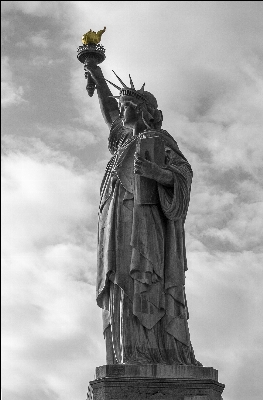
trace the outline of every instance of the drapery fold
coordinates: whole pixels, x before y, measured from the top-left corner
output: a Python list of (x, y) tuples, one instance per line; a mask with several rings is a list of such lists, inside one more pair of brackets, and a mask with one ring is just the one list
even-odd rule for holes
[(122, 129), (119, 137), (116, 123), (113, 140), (115, 152), (103, 179), (99, 217), (98, 238), (97, 303), (103, 310), (104, 330), (107, 352), (107, 363), (168, 363), (200, 365), (195, 358), (191, 344), (187, 321), (188, 315), (184, 286), (186, 266), (184, 223), (189, 203), (192, 174), (191, 167), (178, 148), (177, 144), (165, 130), (156, 132), (163, 138), (168, 150), (165, 168), (173, 172), (174, 180), (174, 187), (168, 187), (158, 184), (159, 204), (151, 205), (138, 205), (134, 203), (133, 193), (125, 188), (115, 172), (115, 168), (118, 163), (118, 154), (125, 155), (134, 139)]

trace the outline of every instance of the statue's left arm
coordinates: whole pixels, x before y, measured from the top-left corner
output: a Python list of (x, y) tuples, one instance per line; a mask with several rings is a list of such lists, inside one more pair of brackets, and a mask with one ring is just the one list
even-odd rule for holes
[(160, 200), (163, 211), (167, 218), (171, 220), (176, 220), (180, 218), (185, 218), (187, 212), (190, 199), (190, 192), (192, 180), (192, 170), (190, 165), (178, 149), (178, 152), (171, 150), (171, 156), (163, 169), (155, 163), (142, 158), (136, 153), (134, 165), (134, 172), (141, 175), (157, 181)]

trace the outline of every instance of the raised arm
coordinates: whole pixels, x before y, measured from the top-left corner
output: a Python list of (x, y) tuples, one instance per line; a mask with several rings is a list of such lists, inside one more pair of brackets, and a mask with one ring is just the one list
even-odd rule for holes
[(109, 97), (113, 95), (112, 94), (103, 75), (101, 68), (98, 66), (91, 60), (87, 65), (87, 69), (90, 73), (96, 84), (97, 91), (99, 99), (101, 111), (105, 121), (110, 128), (112, 124), (119, 115), (119, 111), (118, 104), (115, 98)]

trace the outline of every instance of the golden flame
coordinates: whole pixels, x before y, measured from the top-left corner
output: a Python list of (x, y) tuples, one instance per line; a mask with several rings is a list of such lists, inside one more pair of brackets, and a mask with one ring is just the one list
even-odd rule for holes
[(82, 37), (82, 42), (85, 46), (86, 45), (90, 43), (98, 44), (101, 40), (101, 37), (104, 32), (105, 32), (106, 28), (105, 26), (103, 30), (100, 30), (96, 33), (94, 30), (93, 32), (90, 28), (89, 32), (85, 33)]

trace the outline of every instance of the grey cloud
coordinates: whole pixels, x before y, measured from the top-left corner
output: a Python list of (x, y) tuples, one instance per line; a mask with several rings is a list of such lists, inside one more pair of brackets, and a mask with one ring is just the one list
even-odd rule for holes
[(249, 181), (250, 182), (257, 182), (254, 179), (253, 174), (246, 171), (241, 167), (231, 168), (226, 171), (221, 171), (217, 169), (212, 167), (207, 174), (206, 181), (209, 186), (211, 185), (219, 190), (222, 190), (234, 193), (239, 193), (241, 196), (240, 189), (240, 185), (245, 182)]
[(2, 1), (2, 11), (4, 14), (14, 12), (20, 12), (34, 16), (39, 17), (45, 17), (58, 18), (61, 12), (61, 8), (58, 1), (45, 1), (47, 2), (39, 1), (35, 2), (27, 1), (22, 2), (20, 1)]
[(39, 384), (34, 390), (33, 386), (29, 390), (27, 389), (13, 390), (9, 390), (4, 388), (2, 391), (2, 395), (5, 400), (14, 400), (12, 399), (21, 400), (34, 400), (38, 398), (42, 400), (59, 400), (60, 398), (59, 394), (47, 387), (42, 388)]
[[(260, 345), (256, 340), (254, 343), (255, 347), (254, 349), (248, 348), (246, 351), (245, 348), (242, 352), (242, 358), (237, 370), (236, 375), (234, 379), (234, 384), (235, 390), (230, 389), (230, 395), (237, 396), (239, 400), (246, 400), (250, 398), (255, 399), (260, 399), (262, 394), (263, 386), (262, 382), (263, 366), (262, 357), (261, 357), (263, 349), (262, 344)], [(247, 341), (251, 340), (248, 336)]]

